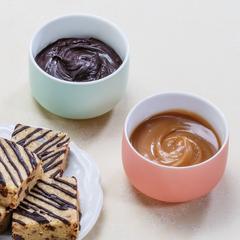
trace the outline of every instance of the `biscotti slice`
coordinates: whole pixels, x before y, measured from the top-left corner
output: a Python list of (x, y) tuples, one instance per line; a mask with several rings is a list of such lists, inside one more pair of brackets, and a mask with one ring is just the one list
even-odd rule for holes
[(67, 164), (67, 160), (69, 149), (68, 144), (69, 146), (70, 139), (66, 133), (40, 128), (36, 128), (20, 124), (17, 124), (14, 131), (12, 135), (12, 140), (38, 155), (38, 156), (43, 162), (43, 168), (44, 172), (47, 176), (52, 177), (62, 173), (65, 169)]
[(7, 211), (5, 207), (1, 207), (0, 205), (0, 233), (2, 233), (6, 230), (10, 223), (11, 215), (10, 211)]
[(26, 149), (19, 145), (14, 142), (1, 138), (0, 139), (0, 205), (4, 207), (15, 208), (19, 205), (19, 203), (25, 196), (27, 191), (29, 190), (34, 186), (38, 179), (42, 177), (43, 173), (40, 159), (34, 154), (30, 152)]
[(77, 180), (73, 177), (62, 177), (48, 178), (44, 177), (41, 181), (40, 179), (37, 184), (13, 213), (12, 228), (12, 233), (13, 239), (33, 240), (41, 240), (45, 239), (52, 240), (76, 240), (80, 227), (80, 216), (77, 186)]

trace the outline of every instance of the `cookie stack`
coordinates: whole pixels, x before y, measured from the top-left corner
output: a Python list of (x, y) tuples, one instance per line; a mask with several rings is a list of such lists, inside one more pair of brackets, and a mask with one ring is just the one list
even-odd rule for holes
[(69, 148), (70, 139), (67, 134), (46, 129), (38, 128), (17, 124), (12, 135), (12, 141), (0, 138), (0, 232), (3, 232), (8, 225), (10, 220), (10, 216), (12, 213), (12, 233), (13, 239), (22, 240), (39, 239), (59, 239), (63, 240), (68, 239), (76, 240), (79, 229), (80, 215), (77, 186), (77, 180), (73, 177), (63, 177), (62, 175), (66, 167)]

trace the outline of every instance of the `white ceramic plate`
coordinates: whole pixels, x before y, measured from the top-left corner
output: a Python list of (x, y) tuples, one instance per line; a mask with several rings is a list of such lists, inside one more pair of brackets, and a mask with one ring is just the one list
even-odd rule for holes
[[(78, 181), (78, 186), (80, 193), (80, 202), (82, 215), (81, 224), (81, 230), (79, 235), (78, 240), (82, 239), (88, 234), (95, 224), (100, 214), (102, 208), (103, 202), (103, 193), (100, 182), (100, 173), (96, 165), (94, 160), (84, 151), (78, 148), (77, 145), (72, 142), (70, 144), (70, 149), (69, 164), (67, 169), (64, 175), (69, 176), (75, 176)], [(10, 125), (2, 125), (0, 128), (0, 136), (9, 139), (13, 130), (14, 126)], [(0, 237), (1, 240), (12, 240), (10, 233), (6, 233), (6, 234)]]

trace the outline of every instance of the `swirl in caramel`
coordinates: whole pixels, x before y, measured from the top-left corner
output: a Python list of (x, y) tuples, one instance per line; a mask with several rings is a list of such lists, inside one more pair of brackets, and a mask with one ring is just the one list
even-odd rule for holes
[(193, 113), (180, 111), (168, 112), (159, 114), (148, 119), (139, 125), (132, 133), (130, 140), (134, 148), (143, 156), (160, 164), (170, 166), (189, 166), (200, 163), (210, 158), (217, 152), (220, 147), (220, 142), (216, 133), (209, 123), (200, 117)]

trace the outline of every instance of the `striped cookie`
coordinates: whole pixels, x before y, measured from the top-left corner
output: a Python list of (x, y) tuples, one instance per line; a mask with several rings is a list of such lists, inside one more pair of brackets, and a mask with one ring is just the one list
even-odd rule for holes
[(53, 240), (57, 239), (62, 240), (76, 240), (80, 226), (80, 213), (77, 186), (77, 180), (73, 177), (61, 177), (49, 178), (45, 177), (39, 181), (19, 206), (13, 213), (12, 228), (13, 239), (36, 240), (40, 240), (44, 239)]
[(67, 164), (67, 158), (69, 150), (68, 144), (69, 146), (70, 139), (66, 133), (60, 132), (55, 131), (41, 128), (36, 128), (24, 125), (17, 124), (14, 131), (12, 135), (12, 140), (38, 155), (38, 157), (42, 160), (43, 164), (43, 169), (46, 175), (50, 177), (53, 177), (57, 175), (62, 173), (65, 169)]
[(9, 211), (7, 211), (5, 207), (1, 207), (0, 205), (0, 233), (3, 233), (7, 228), (10, 222), (11, 215)]
[(0, 139), (0, 205), (5, 207), (16, 208), (21, 200), (25, 197), (26, 191), (31, 189), (35, 184), (37, 180), (41, 178), (43, 173), (42, 170), (41, 162), (37, 156), (14, 142), (1, 138)]

